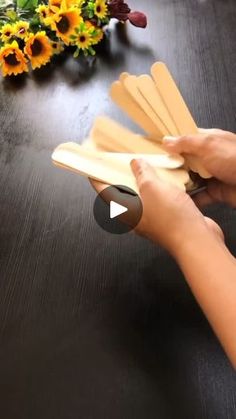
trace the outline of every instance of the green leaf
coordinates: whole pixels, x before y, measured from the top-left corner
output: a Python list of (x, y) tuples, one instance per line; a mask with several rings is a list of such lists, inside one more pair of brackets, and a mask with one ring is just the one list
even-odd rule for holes
[(17, 14), (14, 10), (10, 9), (6, 11), (6, 15), (9, 19), (9, 20), (14, 22), (15, 21), (16, 21), (18, 16), (17, 15)]
[(89, 53), (93, 56), (96, 54), (96, 51), (91, 47), (88, 48)]
[(79, 56), (80, 50), (81, 49), (77, 48), (73, 55), (74, 58), (77, 58)]
[(38, 3), (38, 0), (17, 0), (17, 7), (21, 9), (33, 10), (37, 7)]

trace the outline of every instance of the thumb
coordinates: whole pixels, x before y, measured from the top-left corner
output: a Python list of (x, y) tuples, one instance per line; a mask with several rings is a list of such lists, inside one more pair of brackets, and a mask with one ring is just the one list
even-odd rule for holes
[(145, 160), (141, 159), (133, 159), (131, 162), (131, 168), (134, 175), (136, 179), (137, 185), (139, 189), (141, 195), (143, 194), (144, 190), (151, 189), (159, 180), (154, 170)]
[(163, 143), (165, 147), (169, 152), (181, 154), (183, 153), (192, 155), (199, 156), (202, 154), (202, 148), (206, 141), (206, 137), (202, 134), (197, 134), (195, 135), (189, 135), (178, 137), (172, 137), (168, 136), (164, 137), (163, 142)]

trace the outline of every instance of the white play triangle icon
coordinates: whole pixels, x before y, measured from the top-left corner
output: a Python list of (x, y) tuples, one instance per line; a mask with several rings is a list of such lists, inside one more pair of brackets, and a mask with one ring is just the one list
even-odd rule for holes
[(112, 219), (128, 211), (128, 208), (125, 207), (113, 201), (111, 201), (110, 204), (110, 218)]

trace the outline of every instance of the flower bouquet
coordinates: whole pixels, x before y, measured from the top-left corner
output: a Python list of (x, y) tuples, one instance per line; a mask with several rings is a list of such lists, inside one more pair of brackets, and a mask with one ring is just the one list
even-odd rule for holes
[(136, 11), (132, 12), (128, 5), (122, 0), (9, 0), (0, 0), (0, 65), (3, 76), (17, 75), (28, 71), (30, 67), (34, 70), (48, 63), (55, 54), (60, 54), (67, 46), (72, 49), (74, 57), (78, 57), (81, 53), (86, 55), (96, 55), (96, 45), (101, 42), (104, 36), (104, 29), (108, 24), (111, 18), (115, 18), (122, 22), (128, 21), (132, 24), (138, 27), (146, 27), (147, 23), (146, 16), (142, 13)]

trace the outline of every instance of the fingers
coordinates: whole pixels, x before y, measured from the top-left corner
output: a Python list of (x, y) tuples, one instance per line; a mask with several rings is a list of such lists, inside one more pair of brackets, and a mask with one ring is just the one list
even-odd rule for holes
[(211, 204), (216, 203), (224, 203), (229, 205), (235, 208), (236, 206), (236, 186), (228, 185), (224, 183), (220, 182), (215, 179), (208, 180), (207, 190), (195, 195), (193, 198), (194, 203), (199, 207), (204, 207)]
[(136, 179), (137, 185), (142, 196), (142, 192), (150, 186), (152, 187), (156, 182), (160, 182), (153, 168), (146, 162), (142, 159), (135, 159), (131, 161), (131, 168)]
[(207, 128), (198, 128), (198, 132), (201, 134), (210, 135), (208, 134), (212, 134), (223, 135), (221, 134), (226, 132), (222, 130), (217, 128), (205, 129)]
[(164, 137), (163, 142), (165, 146), (171, 153), (175, 153), (182, 154), (182, 153), (189, 154), (197, 156), (201, 156), (203, 147), (205, 144), (207, 139), (206, 135), (202, 134), (198, 133), (200, 134), (178, 137), (172, 137), (168, 136)]
[(226, 142), (226, 146), (229, 140), (234, 143), (236, 140), (236, 135), (230, 132), (225, 131), (218, 129), (204, 129), (198, 128), (198, 134), (194, 135), (189, 135), (177, 137), (166, 136), (163, 140), (163, 144), (169, 152), (183, 154), (190, 154), (196, 156), (203, 157), (207, 153), (211, 152), (217, 148), (219, 148), (219, 144)]
[(100, 182), (93, 179), (89, 178), (89, 181), (92, 186), (98, 194), (99, 194), (108, 187), (111, 186)]

